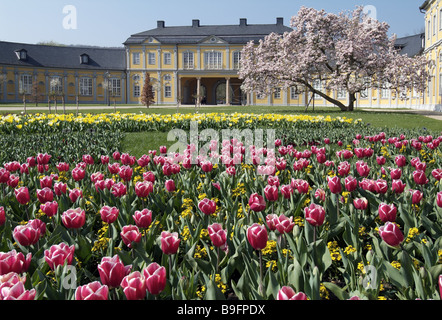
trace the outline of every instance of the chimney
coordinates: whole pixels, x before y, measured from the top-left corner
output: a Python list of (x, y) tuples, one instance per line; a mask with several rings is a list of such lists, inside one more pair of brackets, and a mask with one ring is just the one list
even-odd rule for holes
[(193, 21), (192, 19), (192, 27), (199, 27), (200, 25), (200, 21), (198, 19), (194, 19)]
[(276, 25), (283, 25), (283, 18), (282, 17), (278, 17), (277, 19), (276, 17)]
[(157, 21), (157, 28), (164, 28), (165, 26), (165, 22), (163, 21)]
[(244, 18), (240, 18), (240, 26), (247, 26), (247, 19)]

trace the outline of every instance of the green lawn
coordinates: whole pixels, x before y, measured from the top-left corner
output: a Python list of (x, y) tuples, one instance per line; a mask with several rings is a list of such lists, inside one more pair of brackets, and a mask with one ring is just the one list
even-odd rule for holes
[[(442, 132), (442, 121), (430, 118), (404, 110), (397, 112), (397, 110), (386, 109), (382, 111), (371, 111), (357, 110), (353, 112), (341, 112), (338, 108), (332, 107), (316, 107), (313, 111), (311, 107), (305, 111), (305, 107), (291, 106), (230, 106), (208, 107), (203, 106), (197, 111), (201, 113), (232, 113), (236, 112), (245, 113), (257, 113), (262, 114), (266, 113), (285, 114), (329, 115), (332, 117), (344, 117), (356, 119), (360, 119), (368, 125), (380, 128), (394, 128), (415, 129), (426, 128), (431, 131)], [(167, 134), (159, 132), (138, 132), (136, 133), (128, 133), (123, 141), (123, 149), (138, 156), (146, 153), (151, 149), (158, 149), (158, 145), (165, 145), (170, 146), (175, 141), (167, 141)], [(153, 106), (150, 108), (143, 107), (136, 105), (126, 105), (123, 107), (117, 106), (117, 112), (126, 113), (166, 114), (177, 113), (177, 107)], [(82, 107), (80, 113), (91, 113), (114, 112), (113, 106), (109, 107), (105, 105), (96, 105), (89, 109)], [(20, 111), (7, 111), (9, 107), (22, 108), (22, 104), (5, 105), (0, 104), (0, 114), (15, 113), (20, 113)], [(193, 105), (179, 108), (179, 113), (194, 113), (195, 109)], [(47, 105), (39, 104), (43, 109), (38, 111), (28, 109), (28, 113), (48, 113)], [(57, 112), (62, 113), (63, 111), (62, 106), (58, 105)], [(72, 113), (76, 113), (75, 109), (70, 109), (65, 112)], [(65, 105), (68, 107), (75, 107), (75, 105)], [(28, 103), (29, 108), (34, 106)], [(52, 112), (56, 111), (52, 106)]]

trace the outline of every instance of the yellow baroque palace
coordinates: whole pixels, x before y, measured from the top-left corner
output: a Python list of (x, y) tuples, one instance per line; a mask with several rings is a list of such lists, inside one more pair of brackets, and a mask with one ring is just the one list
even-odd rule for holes
[[(123, 43), (125, 47), (115, 48), (41, 45), (6, 42), (0, 41), (0, 103), (15, 103), (25, 101), (44, 103), (56, 99), (67, 103), (94, 104), (140, 104), (146, 72), (150, 76), (155, 94), (155, 103), (163, 105), (192, 104), (199, 98), (202, 104), (213, 105), (254, 105), (333, 106), (324, 99), (291, 90), (275, 90), (274, 94), (265, 97), (254, 94), (247, 94), (242, 91), (238, 71), (242, 47), (249, 41), (258, 41), (273, 32), (281, 33), (292, 30), (284, 24), (283, 18), (276, 18), (275, 24), (250, 24), (243, 18), (235, 25), (203, 25), (197, 19), (187, 26), (169, 26), (163, 21), (157, 21), (156, 28), (132, 35)], [(411, 55), (425, 54), (436, 62), (432, 70), (433, 77), (425, 94), (411, 92), (406, 99), (398, 99), (388, 90), (367, 90), (358, 96), (356, 107), (425, 109), (430, 110), (441, 110), (440, 86), (442, 78), (439, 64), (441, 60), (439, 34), (442, 35), (442, 6), (437, 0), (425, 2), (420, 8), (425, 14), (427, 32), (397, 39), (396, 44), (403, 54)], [(333, 92), (334, 97), (345, 103), (348, 95), (344, 92)], [(313, 85), (320, 89), (322, 84), (318, 82)]]

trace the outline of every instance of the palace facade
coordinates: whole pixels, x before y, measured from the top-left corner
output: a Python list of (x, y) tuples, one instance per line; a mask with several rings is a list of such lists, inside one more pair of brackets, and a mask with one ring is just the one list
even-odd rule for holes
[[(46, 102), (54, 97), (67, 103), (94, 104), (140, 104), (145, 75), (149, 73), (155, 93), (155, 103), (163, 105), (192, 104), (199, 98), (202, 104), (243, 105), (256, 105), (333, 106), (324, 99), (306, 92), (301, 94), (293, 90), (275, 90), (274, 94), (265, 97), (254, 94), (246, 94), (241, 89), (241, 80), (237, 77), (242, 47), (250, 41), (258, 41), (273, 32), (281, 34), (293, 30), (285, 25), (282, 18), (276, 18), (275, 24), (249, 24), (246, 19), (240, 19), (237, 25), (202, 25), (199, 20), (194, 20), (187, 26), (169, 26), (163, 21), (157, 21), (157, 28), (131, 35), (121, 48), (108, 48), (40, 45), (0, 42), (0, 103), (13, 103), (23, 101), (24, 95), (29, 102), (38, 95), (40, 102)], [(440, 110), (441, 100), (438, 85), (442, 81), (433, 77), (426, 94), (410, 93), (406, 100), (398, 99), (388, 90), (369, 89), (359, 95), (356, 107), (395, 108), (407, 108)], [(428, 42), (428, 29), (425, 33), (397, 39), (396, 44), (403, 54), (412, 56), (424, 53), (431, 58), (439, 54), (440, 49), (435, 51), (433, 47), (438, 46), (438, 38), (432, 36)], [(426, 19), (434, 20), (432, 6), (438, 7), (439, 1), (427, 1), (420, 10), (427, 10)], [(348, 95), (344, 92), (333, 92), (334, 97), (345, 103)], [(438, 12), (441, 23), (436, 29), (442, 33), (442, 15)], [(322, 83), (318, 82), (313, 85), (320, 89)], [(439, 69), (439, 59), (433, 72)]]

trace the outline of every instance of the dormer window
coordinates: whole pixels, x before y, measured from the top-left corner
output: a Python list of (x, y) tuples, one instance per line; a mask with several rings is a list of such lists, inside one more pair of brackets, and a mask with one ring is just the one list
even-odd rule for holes
[(83, 64), (88, 64), (89, 62), (89, 56), (87, 54), (84, 54), (80, 55), (80, 63)]
[(26, 60), (27, 58), (27, 51), (24, 49), (19, 50), (15, 51), (16, 54), (18, 59), (21, 60)]

